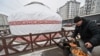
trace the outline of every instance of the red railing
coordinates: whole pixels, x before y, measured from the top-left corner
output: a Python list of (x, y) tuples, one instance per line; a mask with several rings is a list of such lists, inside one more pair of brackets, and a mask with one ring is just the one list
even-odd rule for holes
[(23, 52), (32, 51), (33, 53), (34, 49), (38, 48), (42, 48), (48, 46), (50, 46), (54, 44), (59, 43), (59, 41), (58, 41), (61, 37), (66, 36), (66, 37), (71, 35), (73, 31), (71, 30), (66, 31), (62, 30), (64, 31), (53, 32), (47, 33), (32, 34), (31, 33), (28, 35), (14, 36), (4, 36), (0, 37), (0, 56), (8, 56), (12, 54), (15, 54)]

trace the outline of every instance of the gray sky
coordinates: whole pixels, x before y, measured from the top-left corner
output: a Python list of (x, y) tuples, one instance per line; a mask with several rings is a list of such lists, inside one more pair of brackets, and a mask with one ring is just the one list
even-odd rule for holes
[[(0, 11), (3, 12), (7, 13), (8, 14), (12, 12), (13, 11), (17, 10), (19, 8), (24, 7), (22, 6), (33, 1), (38, 1), (43, 3), (50, 7), (51, 9), (52, 10), (56, 12), (58, 8), (65, 4), (67, 1), (70, 1), (68, 0), (0, 0)], [(76, 0), (78, 1), (82, 4), (80, 5), (83, 6), (85, 1), (86, 0)]]
[[(27, 1), (22, 0), (20, 0), (25, 2), (23, 4), (27, 3), (31, 1), (38, 1), (42, 2), (47, 5), (53, 10), (56, 11), (57, 9), (58, 8), (65, 4), (67, 1), (70, 1), (68, 0), (25, 0)], [(85, 0), (76, 0), (81, 3), (81, 6), (83, 6), (85, 2)]]

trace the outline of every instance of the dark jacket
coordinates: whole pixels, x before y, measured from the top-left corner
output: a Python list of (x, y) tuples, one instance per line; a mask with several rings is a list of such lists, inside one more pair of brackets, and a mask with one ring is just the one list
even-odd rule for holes
[(82, 19), (83, 21), (82, 25), (78, 27), (79, 26), (76, 26), (73, 36), (74, 37), (76, 37), (78, 33), (80, 34), (81, 38), (84, 42), (89, 42), (94, 46), (96, 46), (100, 44), (100, 31), (98, 27), (95, 22), (84, 19)]

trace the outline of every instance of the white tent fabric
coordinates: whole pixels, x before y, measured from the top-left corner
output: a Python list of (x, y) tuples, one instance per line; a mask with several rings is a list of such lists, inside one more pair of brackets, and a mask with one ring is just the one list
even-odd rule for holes
[(62, 19), (57, 13), (53, 12), (47, 7), (45, 5), (37, 4), (30, 4), (32, 5), (25, 6), (25, 7), (20, 9), (14, 13), (12, 13), (9, 17), (8, 15), (8, 20), (10, 27), (11, 33), (15, 35), (23, 35), (31, 33), (33, 34), (38, 33), (51, 32), (60, 31), (62, 26)]

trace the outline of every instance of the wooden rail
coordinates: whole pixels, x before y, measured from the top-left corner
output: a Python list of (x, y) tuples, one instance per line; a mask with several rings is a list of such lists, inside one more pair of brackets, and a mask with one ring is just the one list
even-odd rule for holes
[(71, 30), (67, 30), (69, 31), (61, 30), (63, 31), (52, 32), (46, 33), (32, 34), (30, 33), (29, 35), (25, 35), (15, 36), (14, 35), (8, 36), (4, 36), (0, 37), (0, 56), (8, 56), (12, 54), (15, 54), (23, 52), (32, 51), (33, 53), (34, 49), (38, 48), (42, 48), (48, 46), (50, 46), (54, 44), (58, 43), (60, 42), (55, 39), (59, 39), (64, 36), (67, 36), (65, 37), (70, 36), (70, 33), (71, 35), (73, 31)]

